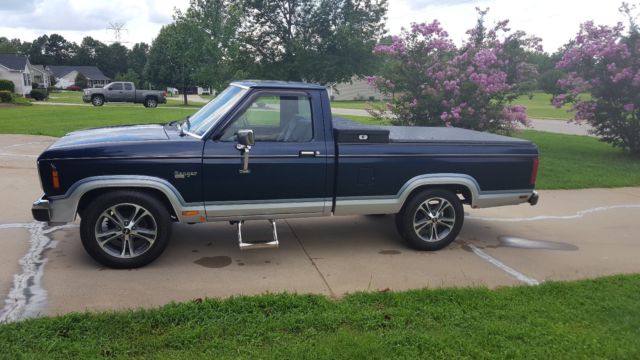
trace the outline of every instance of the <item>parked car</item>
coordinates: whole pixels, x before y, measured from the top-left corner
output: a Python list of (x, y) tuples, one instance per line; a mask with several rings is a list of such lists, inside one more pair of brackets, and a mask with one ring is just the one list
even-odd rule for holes
[[(238, 241), (242, 249), (278, 246), (276, 220), (294, 217), (376, 214), (395, 214), (397, 230), (410, 245), (419, 250), (438, 250), (450, 244), (458, 234), (464, 222), (463, 204), (478, 208), (538, 202), (538, 196), (534, 189), (538, 164), (538, 148), (529, 141), (457, 128), (370, 126), (332, 117), (328, 95), (324, 87), (312, 84), (268, 81), (243, 81), (233, 83), (213, 100), (184, 121), (160, 125), (110, 127), (72, 132), (58, 140), (38, 157), (38, 167), (44, 194), (31, 208), (35, 220), (56, 223), (72, 222), (78, 214), (81, 219), (80, 232), (82, 243), (89, 254), (100, 263), (115, 268), (132, 268), (150, 263), (163, 252), (170, 238), (172, 222), (199, 223), (210, 221), (230, 221), (238, 227)], [(265, 242), (248, 242), (242, 239), (242, 223), (249, 220), (271, 220), (273, 239)]]
[(130, 82), (112, 82), (101, 88), (84, 89), (82, 98), (85, 103), (91, 103), (95, 106), (101, 106), (108, 102), (125, 102), (140, 103), (149, 108), (155, 108), (160, 103), (166, 103), (166, 93), (161, 91), (151, 90), (136, 90), (134, 83)]

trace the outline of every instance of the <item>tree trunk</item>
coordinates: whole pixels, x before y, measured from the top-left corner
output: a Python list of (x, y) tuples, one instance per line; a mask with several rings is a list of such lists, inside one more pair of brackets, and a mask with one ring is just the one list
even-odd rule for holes
[(186, 92), (187, 88), (185, 85), (183, 88), (183, 97), (185, 107), (187, 104), (188, 106), (187, 90)]

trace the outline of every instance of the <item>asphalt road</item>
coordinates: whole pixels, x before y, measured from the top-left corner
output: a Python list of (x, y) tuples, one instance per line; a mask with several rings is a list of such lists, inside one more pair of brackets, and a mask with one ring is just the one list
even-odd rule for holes
[[(391, 216), (375, 217), (358, 216), (278, 221), (281, 245), (279, 249), (239, 251), (233, 227), (226, 223), (191, 225), (175, 225), (171, 244), (157, 261), (144, 268), (133, 270), (113, 270), (102, 267), (86, 255), (80, 243), (77, 224), (59, 228), (51, 228), (31, 220), (30, 205), (41, 193), (34, 157), (54, 139), (34, 136), (0, 135), (0, 254), (0, 321), (9, 321), (46, 314), (59, 314), (74, 311), (115, 309), (159, 306), (172, 301), (186, 301), (198, 298), (279, 292), (316, 293), (334, 297), (357, 291), (401, 290), (427, 287), (535, 285), (544, 281), (579, 279), (611, 274), (640, 272), (640, 188), (598, 189), (571, 191), (542, 191), (539, 206), (522, 206), (477, 210), (466, 209), (468, 215), (460, 238), (446, 249), (436, 252), (417, 252), (406, 247), (396, 233)], [(264, 223), (250, 221), (244, 228), (247, 237), (268, 236)]]

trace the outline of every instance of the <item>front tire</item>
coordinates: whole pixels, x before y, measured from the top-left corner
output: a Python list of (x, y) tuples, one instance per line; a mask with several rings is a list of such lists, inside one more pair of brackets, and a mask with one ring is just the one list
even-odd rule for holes
[(104, 98), (101, 96), (94, 96), (91, 100), (92, 104), (95, 106), (100, 106), (104, 105)]
[(456, 194), (450, 191), (442, 189), (428, 189), (420, 192), (410, 198), (400, 213), (396, 215), (396, 225), (399, 233), (413, 248), (420, 250), (435, 251), (445, 247), (455, 240), (461, 229), (464, 221), (464, 213), (462, 203)]
[(169, 211), (156, 197), (140, 192), (123, 190), (110, 192), (101, 195), (91, 202), (81, 216), (80, 234), (83, 246), (89, 255), (98, 262), (108, 267), (121, 269), (141, 267), (151, 262), (161, 255), (168, 244), (171, 233), (171, 221)]

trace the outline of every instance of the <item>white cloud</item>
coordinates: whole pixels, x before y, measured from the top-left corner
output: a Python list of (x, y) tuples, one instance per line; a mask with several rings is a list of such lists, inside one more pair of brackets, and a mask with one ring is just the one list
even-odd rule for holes
[[(603, 24), (612, 24), (623, 19), (617, 12), (619, 1), (585, 0), (395, 0), (390, 0), (387, 26), (392, 34), (397, 34), (402, 26), (408, 27), (411, 22), (429, 22), (437, 18), (456, 42), (460, 43), (465, 36), (465, 31), (474, 25), (476, 17), (475, 7), (491, 7), (487, 21), (492, 22), (504, 19), (510, 19), (512, 29), (519, 29), (542, 38), (546, 51), (553, 51), (575, 35), (580, 23), (590, 19)], [(76, 0), (1, 0), (0, 5), (0, 36), (31, 41), (42, 34), (56, 32), (68, 39), (79, 43), (85, 35), (106, 42), (113, 40), (113, 34), (106, 30), (110, 22), (124, 22), (128, 31), (122, 33), (122, 39), (130, 44), (142, 41), (150, 43), (157, 34), (162, 25), (170, 23), (175, 8), (183, 10), (188, 6), (188, 0), (120, 0), (98, 1)]]
[(122, 31), (122, 40), (130, 44), (143, 41), (150, 43), (157, 34), (161, 26), (171, 22), (175, 7), (183, 9), (188, 5), (188, 0), (173, 1), (169, 0), (145, 0), (141, 1), (123, 0), (99, 1), (71, 0), (39, 0), (23, 1), (21, 7), (19, 1), (0, 2), (0, 17), (2, 21), (0, 25), (0, 35), (11, 38), (17, 37), (24, 41), (31, 41), (42, 34), (59, 33), (68, 39), (79, 43), (86, 36), (91, 36), (99, 40), (106, 42), (113, 40), (113, 33), (107, 30), (110, 23), (119, 22), (124, 23), (126, 31)]
[(389, 5), (388, 28), (392, 34), (399, 33), (402, 26), (407, 27), (412, 22), (430, 22), (434, 19), (438, 19), (456, 42), (460, 43), (465, 37), (465, 31), (475, 25), (476, 15), (475, 7), (490, 8), (487, 19), (490, 23), (509, 18), (511, 29), (523, 30), (532, 35), (541, 36), (546, 51), (552, 52), (564, 44), (576, 34), (579, 28), (579, 24), (588, 20), (593, 20), (597, 23), (612, 25), (624, 19), (618, 14), (617, 9), (622, 1), (579, 0), (487, 0), (465, 1), (461, 0), (445, 1), (417, 0), (392, 0)]

